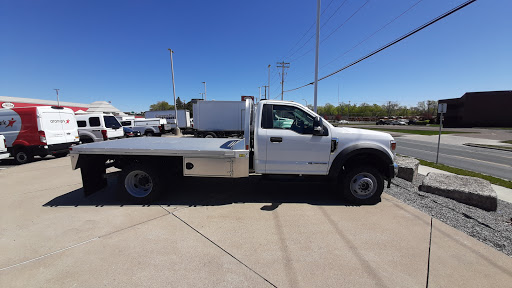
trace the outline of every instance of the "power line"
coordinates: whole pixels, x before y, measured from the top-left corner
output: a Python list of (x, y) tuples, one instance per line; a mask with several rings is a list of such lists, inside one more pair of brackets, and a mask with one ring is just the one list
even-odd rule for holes
[[(300, 42), (309, 32), (314, 27), (316, 23), (314, 22), (309, 28), (291, 49), (285, 54), (289, 54)], [(289, 56), (285, 57), (285, 59), (289, 58), (299, 51), (303, 46), (309, 42), (311, 38), (309, 38), (305, 43), (304, 45)], [(323, 10), (322, 15), (324, 14), (326, 10), (327, 10), (334, 0), (331, 0), (325, 9)], [(346, 3), (347, 0), (345, 0)]]
[[(328, 35), (327, 37), (320, 41), (320, 43), (323, 43), (325, 41), (333, 34), (343, 26), (354, 16), (371, 0), (368, 0), (360, 7), (347, 19), (339, 26)], [(314, 48), (312, 48), (300, 56), (290, 61), (290, 62), (294, 62), (300, 59), (311, 52)], [(308, 41), (311, 40), (314, 35), (312, 35)], [(307, 42), (301, 47), (302, 48)], [(342, 4), (343, 5), (345, 2), (342, 3)], [(326, 24), (325, 22), (324, 25)]]
[(320, 42), (322, 42), (326, 41), (329, 37), (342, 27), (354, 16), (364, 7), (368, 4), (370, 0), (368, 0), (360, 7), (345, 21), (335, 29), (326, 37)]
[(379, 32), (388, 26), (416, 6), (421, 2), (424, 0), (420, 0), (411, 6), (406, 10), (399, 15), (383, 26), (379, 29), (350, 49), (348, 50), (344, 53), (323, 66), (320, 68), (323, 68), (329, 65), (345, 55), (360, 45), (368, 40), (374, 36)]
[[(470, 0), (458, 6), (436, 18), (419, 27), (399, 38), (374, 51), (367, 55), (338, 70), (317, 80), (319, 81), (323, 80), (332, 76), (374, 55), (405, 39), (414, 34), (433, 24), (442, 19), (475, 2), (478, 0)], [(312, 82), (302, 86), (289, 90), (283, 92), (289, 92), (300, 89), (307, 86), (315, 84)]]

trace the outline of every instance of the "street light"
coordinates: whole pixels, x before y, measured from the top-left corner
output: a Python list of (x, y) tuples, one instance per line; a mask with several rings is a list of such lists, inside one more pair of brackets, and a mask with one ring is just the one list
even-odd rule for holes
[(204, 85), (204, 100), (206, 100), (206, 82), (202, 82)]

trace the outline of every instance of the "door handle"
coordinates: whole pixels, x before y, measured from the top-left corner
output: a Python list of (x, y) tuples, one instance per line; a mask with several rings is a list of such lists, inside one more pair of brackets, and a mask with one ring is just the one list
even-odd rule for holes
[(277, 143), (281, 143), (282, 141), (282, 137), (270, 137), (270, 142)]

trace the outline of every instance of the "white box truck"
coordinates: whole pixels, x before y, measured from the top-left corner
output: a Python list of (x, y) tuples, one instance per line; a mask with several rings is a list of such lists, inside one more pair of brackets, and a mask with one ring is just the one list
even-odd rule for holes
[(198, 137), (210, 138), (237, 137), (242, 137), (245, 123), (244, 112), (245, 114), (245, 101), (197, 101), (197, 103), (193, 104), (194, 126), (195, 134)]
[[(159, 111), (145, 111), (145, 118), (157, 118), (166, 119), (168, 126), (166, 124), (166, 131), (170, 131), (176, 127), (176, 123), (175, 110), (163, 110)], [(193, 126), (191, 124), (190, 111), (186, 110), (177, 110), (178, 114), (178, 124), (180, 129), (185, 130), (189, 129)]]
[(98, 191), (107, 185), (106, 168), (112, 165), (122, 170), (118, 182), (120, 194), (130, 202), (148, 203), (164, 192), (172, 193), (174, 189), (171, 183), (178, 181), (176, 177), (219, 177), (234, 178), (249, 177), (250, 173), (263, 174), (314, 175), (322, 177), (333, 184), (333, 191), (344, 195), (348, 200), (358, 203), (374, 203), (378, 201), (384, 188), (384, 180), (391, 181), (398, 171), (398, 166), (394, 163), (396, 143), (390, 134), (370, 130), (338, 127), (334, 127), (314, 112), (298, 103), (292, 102), (263, 100), (259, 102), (255, 108), (251, 100), (246, 101), (244, 119), (244, 139), (210, 139), (187, 137), (172, 137), (154, 138), (148, 137), (132, 138), (81, 145), (72, 147), (71, 156), (72, 169), (81, 169), (84, 192), (86, 196)]
[(0, 134), (5, 137), (7, 148), (17, 164), (23, 164), (31, 161), (34, 156), (44, 157), (50, 154), (56, 157), (66, 156), (69, 152), (69, 146), (79, 143), (79, 138), (75, 116), (73, 110), (67, 108), (51, 106), (37, 106), (35, 107), (23, 107), (8, 109), (0, 109)]

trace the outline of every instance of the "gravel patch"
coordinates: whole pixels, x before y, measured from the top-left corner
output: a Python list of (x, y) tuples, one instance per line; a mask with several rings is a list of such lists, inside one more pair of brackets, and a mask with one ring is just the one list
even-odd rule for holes
[(401, 179), (393, 178), (391, 188), (383, 190), (384, 192), (409, 205), (453, 227), (511, 257), (512, 257), (512, 203), (499, 200), (497, 210), (489, 212), (478, 208), (466, 205), (444, 197), (424, 192), (417, 190), (425, 176), (419, 174), (413, 183)]

